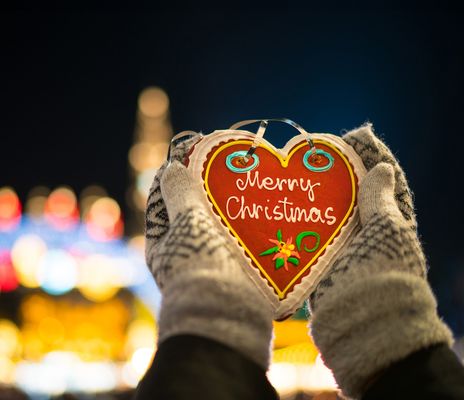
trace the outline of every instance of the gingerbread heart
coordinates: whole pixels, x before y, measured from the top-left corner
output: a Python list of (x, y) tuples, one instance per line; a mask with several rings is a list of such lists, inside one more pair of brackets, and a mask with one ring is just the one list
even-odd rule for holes
[(282, 319), (290, 315), (300, 306), (317, 284), (326, 270), (346, 244), (359, 222), (356, 204), (359, 181), (366, 171), (357, 153), (339, 137), (328, 134), (310, 134), (316, 150), (311, 150), (306, 137), (300, 134), (291, 139), (283, 149), (278, 149), (263, 139), (250, 159), (243, 158), (252, 145), (255, 137), (252, 133), (241, 130), (216, 131), (197, 142), (188, 157), (188, 167), (196, 178), (203, 183), (205, 200), (210, 206), (213, 215), (234, 239), (237, 252), (244, 260), (243, 264), (246, 272), (273, 304), (278, 303), (274, 319)]

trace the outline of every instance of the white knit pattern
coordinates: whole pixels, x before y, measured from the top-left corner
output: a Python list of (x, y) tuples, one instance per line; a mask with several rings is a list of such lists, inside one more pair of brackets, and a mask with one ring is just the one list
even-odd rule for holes
[[(230, 239), (219, 231), (205, 206), (200, 200), (200, 188), (193, 182), (188, 170), (175, 160), (154, 182), (160, 182), (152, 190), (159, 191), (169, 219), (168, 229), (161, 235), (147, 236), (146, 258), (163, 296), (159, 322), (159, 342), (171, 336), (182, 334), (193, 334), (213, 339), (234, 348), (260, 365), (264, 368), (268, 368), (272, 333), (272, 310), (268, 303), (244, 272), (236, 257), (232, 255)], [(147, 221), (154, 221), (154, 217), (148, 214)]]
[(426, 261), (416, 231), (416, 223), (411, 192), (408, 187), (403, 171), (389, 150), (373, 133), (371, 125), (367, 125), (345, 135), (344, 139), (356, 149), (369, 171), (361, 183), (358, 202), (362, 227), (346, 250), (335, 262), (308, 301), (312, 314), (311, 334), (322, 355), (327, 366), (332, 369), (337, 382), (345, 395), (354, 398), (360, 397), (373, 376), (395, 362), (417, 350), (438, 343), (452, 343), (452, 333), (437, 315), (435, 298), (426, 280)]

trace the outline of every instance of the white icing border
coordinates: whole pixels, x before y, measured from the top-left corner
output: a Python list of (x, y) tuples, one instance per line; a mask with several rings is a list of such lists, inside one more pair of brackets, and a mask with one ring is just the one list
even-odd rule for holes
[[(262, 277), (259, 269), (254, 266), (251, 259), (235, 237), (223, 223), (220, 216), (215, 212), (214, 207), (208, 198), (207, 191), (203, 190), (204, 195), (202, 199), (211, 211), (218, 226), (225, 231), (228, 236), (232, 238), (233, 246), (238, 257), (245, 257), (246, 263), (241, 263), (245, 273), (254, 281), (257, 287), (270, 302), (275, 310), (274, 319), (281, 319), (294, 313), (303, 303), (316, 287), (334, 258), (341, 252), (351, 237), (352, 232), (359, 226), (359, 219), (357, 202), (352, 211), (351, 215), (336, 236), (311, 268), (311, 273), (303, 277), (300, 283), (296, 284), (291, 291), (289, 291), (284, 299), (280, 300), (271, 285)], [(190, 154), (188, 168), (196, 179), (199, 179), (204, 187), (203, 175), (204, 165), (213, 148), (230, 140), (238, 140), (242, 139), (254, 141), (255, 136), (252, 132), (241, 130), (216, 130), (210, 134), (203, 136), (201, 140), (194, 145), (194, 151)], [(338, 136), (330, 134), (311, 133), (311, 139), (321, 139), (334, 145), (343, 153), (350, 163), (359, 183), (367, 172), (361, 159), (351, 146)], [(303, 134), (299, 134), (288, 141), (282, 149), (277, 149), (265, 139), (261, 139), (261, 143), (272, 149), (285, 159), (293, 147), (307, 139)]]

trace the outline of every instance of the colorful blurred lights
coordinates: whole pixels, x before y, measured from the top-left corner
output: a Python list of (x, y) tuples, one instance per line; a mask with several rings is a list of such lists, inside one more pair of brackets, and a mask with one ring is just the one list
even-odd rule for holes
[(102, 197), (95, 201), (90, 208), (86, 216), (85, 221), (88, 233), (93, 239), (100, 241), (107, 241), (117, 239), (122, 236), (124, 227), (122, 219), (120, 207), (116, 201), (108, 197)]
[(165, 160), (166, 160), (169, 146), (169, 142), (160, 142), (153, 144), (146, 142), (140, 142), (133, 145), (129, 152), (129, 160), (130, 164), (134, 170), (140, 173), (147, 169), (159, 168)]
[(145, 117), (152, 118), (159, 118), (163, 117), (167, 114), (169, 106), (169, 99), (165, 91), (158, 87), (148, 87), (142, 91), (139, 97), (138, 102), (138, 106), (139, 110)]
[(47, 187), (43, 186), (36, 186), (29, 192), (25, 207), (26, 212), (28, 216), (37, 219), (41, 218), (43, 216), (47, 199), (50, 193), (50, 191)]
[(4, 319), (0, 319), (0, 357), (3, 356), (10, 358), (14, 356), (19, 346), (19, 337), (20, 335), (18, 327), (12, 322), (8, 320)]
[(0, 383), (9, 384), (14, 384), (15, 376), (15, 365), (11, 359), (0, 354)]
[(9, 187), (0, 188), (0, 231), (8, 231), (14, 229), (19, 223), (21, 219), (21, 204), (17, 195), (13, 189)]
[(130, 360), (130, 364), (132, 368), (138, 377), (138, 378), (142, 378), (142, 377), (150, 365), (152, 360), (154, 356), (154, 351), (155, 351), (154, 347), (143, 347), (134, 351), (134, 352)]
[(83, 296), (92, 301), (99, 302), (107, 300), (114, 296), (118, 291), (121, 286), (121, 283), (118, 275), (113, 268), (113, 260), (104, 255), (96, 254), (87, 257), (80, 263), (78, 287)]
[(147, 196), (148, 198), (150, 188), (153, 182), (153, 180), (158, 170), (156, 169), (148, 169), (139, 174), (136, 179), (136, 187), (138, 191), (143, 197), (145, 202), (146, 202)]
[(47, 251), (47, 247), (45, 243), (39, 236), (32, 234), (28, 235), (24, 235), (17, 239), (13, 246), (11, 253), (12, 261), (20, 282), (24, 287), (35, 288), (40, 286), (37, 277), (37, 273), (40, 261), (46, 252)]
[(52, 295), (60, 295), (65, 293), (74, 288), (77, 282), (77, 278), (78, 274), (77, 269), (77, 264), (74, 258), (70, 254), (63, 250), (49, 250), (41, 260), (38, 270), (38, 280), (43, 290)]
[(71, 189), (65, 187), (61, 187), (54, 190), (49, 196), (46, 201), (44, 210), (46, 219), (50, 223), (56, 228), (60, 230), (66, 230), (74, 226), (79, 221), (79, 211), (77, 205), (77, 200), (75, 195)]
[(152, 321), (141, 319), (135, 319), (130, 325), (127, 334), (127, 346), (130, 353), (137, 349), (141, 348), (145, 348), (152, 347), (155, 342), (156, 344), (157, 332), (156, 326)]
[(18, 279), (14, 270), (11, 259), (10, 254), (7, 250), (0, 250), (0, 292), (7, 292), (15, 290), (18, 286)]
[(60, 321), (55, 318), (49, 317), (45, 317), (47, 318), (42, 319), (39, 324), (38, 329), (39, 334), (43, 342), (48, 343), (53, 345), (62, 342), (64, 338), (64, 329), (63, 325)]

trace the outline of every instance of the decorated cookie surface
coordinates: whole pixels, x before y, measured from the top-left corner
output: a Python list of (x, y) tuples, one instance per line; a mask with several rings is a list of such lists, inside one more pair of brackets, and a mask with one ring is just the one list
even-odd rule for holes
[(202, 181), (205, 195), (204, 199), (210, 206), (212, 215), (234, 239), (238, 256), (243, 257), (245, 270), (262, 291), (274, 304), (278, 303), (275, 319), (281, 319), (290, 315), (299, 307), (320, 280), (321, 276), (343, 247), (358, 224), (357, 203), (358, 183), (366, 171), (356, 152), (340, 138), (329, 134), (311, 134), (315, 150), (310, 147), (304, 135), (298, 135), (291, 139), (283, 149), (277, 149), (263, 138), (249, 159), (244, 158), (256, 138), (252, 133), (241, 130), (225, 130), (206, 135), (195, 145), (188, 157), (188, 166), (195, 177)]

